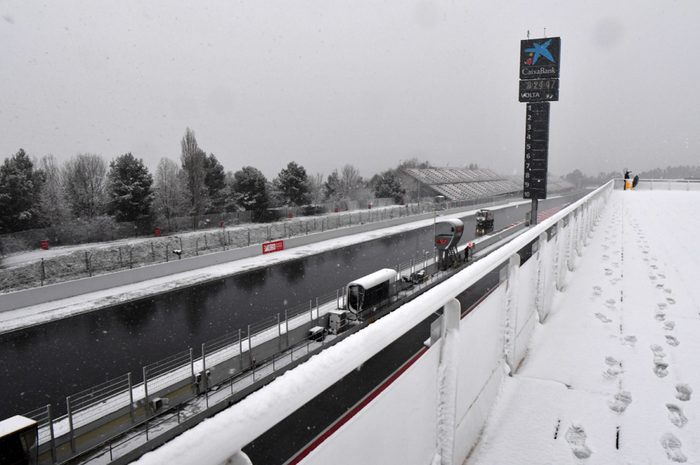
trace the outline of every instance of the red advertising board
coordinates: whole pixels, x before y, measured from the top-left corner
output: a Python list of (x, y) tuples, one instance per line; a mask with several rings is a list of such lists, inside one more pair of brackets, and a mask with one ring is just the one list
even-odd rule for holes
[(265, 243), (262, 244), (262, 253), (265, 254), (280, 251), (284, 249), (284, 242), (283, 240), (279, 240), (277, 241)]

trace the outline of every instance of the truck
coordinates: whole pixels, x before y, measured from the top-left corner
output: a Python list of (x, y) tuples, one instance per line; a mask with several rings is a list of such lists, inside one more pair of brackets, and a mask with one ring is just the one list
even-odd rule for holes
[(482, 209), (477, 212), (475, 216), (476, 222), (476, 234), (479, 235), (484, 234), (492, 230), (494, 226), (494, 220), (493, 211), (486, 209)]

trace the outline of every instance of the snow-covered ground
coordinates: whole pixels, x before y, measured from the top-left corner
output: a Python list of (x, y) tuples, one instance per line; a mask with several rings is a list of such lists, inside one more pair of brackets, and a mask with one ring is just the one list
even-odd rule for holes
[(584, 251), (549, 317), (535, 332), (525, 361), (513, 376), (507, 379), (480, 443), (468, 461), (469, 465), (542, 463), (631, 464), (700, 463), (700, 285), (699, 247), (697, 237), (700, 226), (700, 192), (614, 191), (590, 244)]

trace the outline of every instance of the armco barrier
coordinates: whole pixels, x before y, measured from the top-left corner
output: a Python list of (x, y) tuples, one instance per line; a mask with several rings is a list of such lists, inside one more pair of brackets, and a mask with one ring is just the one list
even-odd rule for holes
[[(177, 445), (159, 449), (142, 457), (139, 465), (166, 463), (178, 460), (184, 463), (195, 461), (204, 454), (214, 463), (223, 462), (285, 417), (305, 404), (441, 308), (445, 307), (441, 336), (388, 385), (383, 385), (383, 392), (351, 412), (352, 418), (333, 431), (327, 431), (303, 453), (304, 457), (289, 463), (317, 464), (396, 463), (396, 454), (409, 457), (403, 463), (429, 463), (438, 454), (443, 458), (439, 463), (461, 464), (477, 440), (504, 376), (515, 371), (524, 358), (528, 341), (537, 322), (546, 319), (556, 288), (561, 286), (566, 271), (572, 269), (613, 187), (610, 182), (586, 197), (531, 228), (509, 243), (339, 344), (326, 350), (257, 392), (254, 399), (245, 399), (177, 439)], [(460, 318), (454, 316), (455, 298), (494, 270), (503, 268), (501, 284), (487, 296)], [(400, 433), (387, 430), (387, 418), (406, 426)], [(531, 247), (534, 253), (521, 265), (518, 253)], [(363, 444), (359, 447), (348, 447), (348, 444)]]

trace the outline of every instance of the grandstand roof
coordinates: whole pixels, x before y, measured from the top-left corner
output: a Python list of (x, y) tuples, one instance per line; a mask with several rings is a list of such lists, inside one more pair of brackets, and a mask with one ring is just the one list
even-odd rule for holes
[[(434, 167), (425, 169), (413, 168), (404, 168), (403, 172), (428, 187), (438, 195), (442, 195), (451, 200), (460, 200), (481, 198), (512, 194), (522, 191), (522, 175), (510, 176), (504, 176), (487, 169), (442, 168)], [(573, 189), (573, 185), (558, 177), (548, 174), (548, 192), (556, 192)]]

